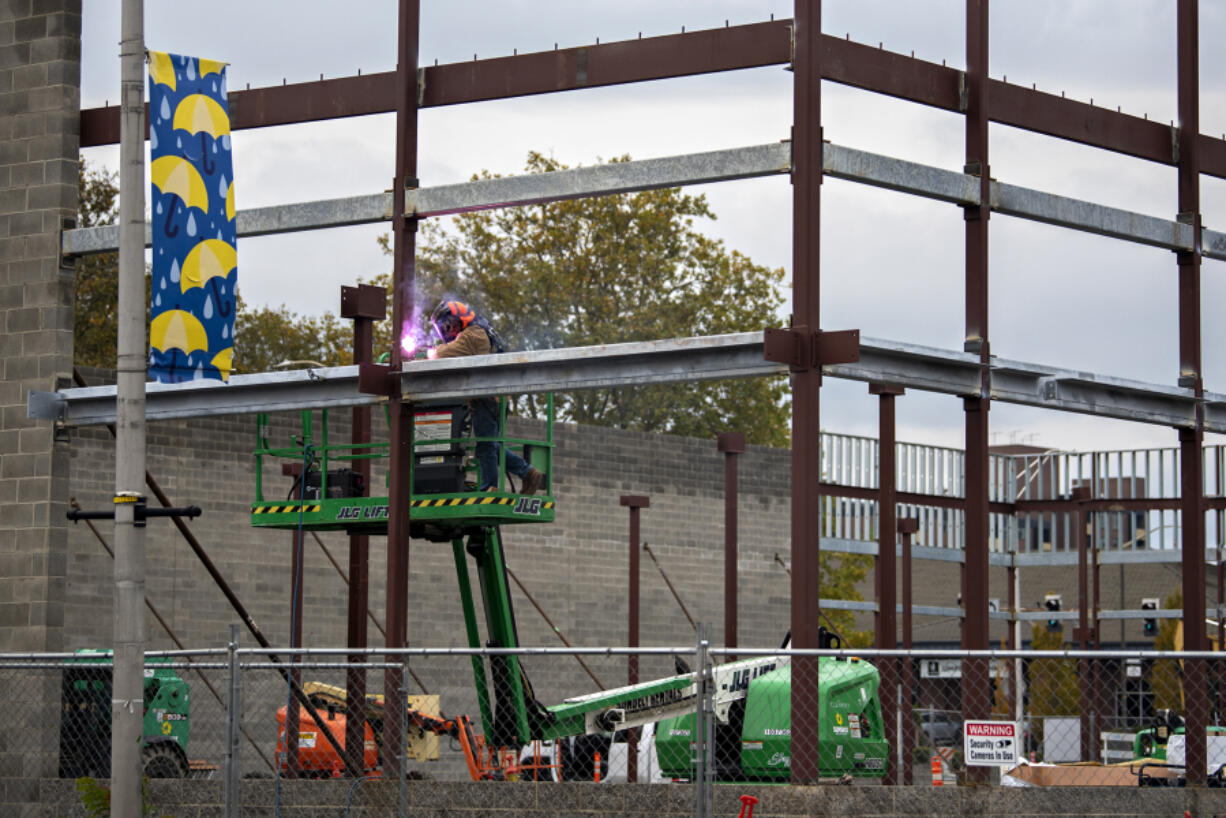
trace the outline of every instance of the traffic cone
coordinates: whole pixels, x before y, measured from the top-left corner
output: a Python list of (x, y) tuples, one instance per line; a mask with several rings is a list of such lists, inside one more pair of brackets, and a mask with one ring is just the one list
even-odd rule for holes
[(932, 782), (933, 786), (943, 786), (943, 763), (940, 755), (934, 754), (931, 758), (931, 768)]

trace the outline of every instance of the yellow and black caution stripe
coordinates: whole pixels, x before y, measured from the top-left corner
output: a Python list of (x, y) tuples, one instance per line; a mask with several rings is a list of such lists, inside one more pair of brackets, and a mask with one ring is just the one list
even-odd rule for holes
[(494, 495), (476, 496), (419, 500), (412, 501), (412, 507), (419, 508), (444, 507), (482, 505), (511, 505), (516, 501), (517, 497), (503, 497)]
[(301, 509), (304, 513), (313, 513), (321, 511), (321, 505), (317, 504), (303, 507), (296, 505), (279, 505), (259, 506), (253, 507), (252, 514), (275, 514), (297, 512)]
[[(475, 496), (433, 499), (415, 500), (411, 503), (413, 508), (427, 508), (450, 507), (480, 505), (513, 505), (520, 500), (522, 496), (473, 495)], [(554, 505), (554, 501), (544, 501), (541, 507), (550, 510)]]

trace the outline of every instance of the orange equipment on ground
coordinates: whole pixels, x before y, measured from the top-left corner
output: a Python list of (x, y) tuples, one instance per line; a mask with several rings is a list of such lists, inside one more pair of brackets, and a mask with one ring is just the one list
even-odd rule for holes
[[(486, 746), (484, 736), (475, 732), (470, 718), (466, 714), (450, 718), (431, 715), (412, 708), (406, 708), (407, 724), (428, 733), (455, 738), (464, 754), (470, 777), (474, 780), (515, 780), (521, 772), (515, 754), (504, 754)], [(319, 725), (304, 712), (299, 715), (298, 769), (303, 777), (338, 777), (344, 774), (345, 764), (326, 740), (319, 740)], [(303, 686), (303, 691), (316, 707), (328, 713), (327, 726), (344, 750), (346, 718), (343, 714), (346, 694), (344, 688), (308, 681)], [(382, 696), (369, 695), (366, 701), (364, 764), (366, 774), (376, 773), (379, 768), (379, 745), (370, 721), (382, 724), (384, 713), (384, 701)], [(285, 748), (285, 729), (286, 707), (277, 710), (278, 728), (277, 753), (281, 770), (290, 767)]]
[[(322, 735), (320, 726), (307, 712), (301, 711), (299, 715), (297, 767), (303, 777), (339, 777), (345, 769), (345, 762)], [(336, 712), (334, 708), (327, 709), (326, 727), (338, 741), (342, 750), (345, 746), (347, 720), (345, 715)], [(278, 729), (277, 752), (280, 768), (286, 771), (289, 767), (289, 760), (286, 753), (285, 736), (286, 706), (277, 710)], [(370, 724), (366, 724), (363, 758), (366, 771), (378, 768), (378, 750)]]

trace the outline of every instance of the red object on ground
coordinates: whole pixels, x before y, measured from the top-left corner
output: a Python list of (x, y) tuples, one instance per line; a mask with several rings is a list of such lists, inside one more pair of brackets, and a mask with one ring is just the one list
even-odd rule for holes
[(743, 795), (739, 797), (742, 805), (738, 818), (752, 818), (753, 812), (753, 806), (758, 803), (758, 799), (750, 795)]
[(939, 755), (934, 754), (931, 758), (931, 766), (932, 782), (933, 786), (943, 786), (943, 762)]

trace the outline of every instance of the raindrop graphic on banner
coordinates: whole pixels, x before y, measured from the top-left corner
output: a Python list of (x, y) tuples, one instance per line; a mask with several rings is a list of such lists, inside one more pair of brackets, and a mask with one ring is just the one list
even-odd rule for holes
[(206, 321), (212, 319), (214, 314), (213, 303), (212, 299), (211, 299), (206, 296), (203, 307), (203, 316)]
[(162, 303), (161, 294), (159, 293), (155, 296), (154, 303), (154, 307), (160, 307)]
[(156, 206), (156, 213), (159, 215), (163, 213), (163, 204), (159, 199)]
[(195, 59), (190, 59), (187, 63), (187, 78), (193, 81), (197, 79), (197, 63)]
[(150, 129), (150, 144), (152, 152), (158, 150), (158, 144), (157, 129)]
[(170, 271), (170, 281), (176, 284), (180, 282), (180, 267), (179, 262), (176, 258), (172, 264)]
[[(218, 191), (219, 196), (224, 200), (228, 192), (229, 183), (224, 173), (222, 173), (219, 178)], [(216, 152), (216, 145), (214, 145), (214, 149)]]
[(171, 112), (168, 97), (163, 97), (159, 111), (159, 116), (161, 121), (169, 120), (171, 116)]
[(197, 233), (197, 225), (194, 217), (194, 213), (189, 214), (188, 220), (186, 228), (188, 236), (195, 236)]
[(230, 327), (228, 323), (223, 326), (223, 330), (222, 335), (223, 340), (229, 340), (230, 336)]

